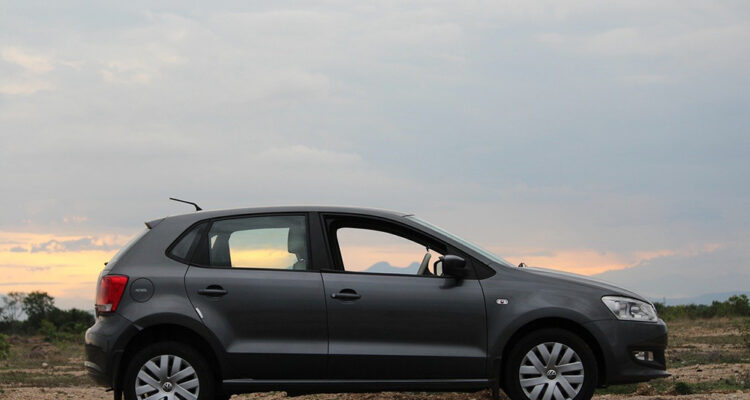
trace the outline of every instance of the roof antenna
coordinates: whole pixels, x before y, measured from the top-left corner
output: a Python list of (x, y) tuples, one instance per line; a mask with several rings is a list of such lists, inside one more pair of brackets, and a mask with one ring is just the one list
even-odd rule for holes
[(203, 209), (196, 204), (196, 203), (179, 199), (170, 197), (169, 199), (175, 201), (184, 203), (189, 204), (194, 206), (196, 210), (194, 211), (200, 211)]

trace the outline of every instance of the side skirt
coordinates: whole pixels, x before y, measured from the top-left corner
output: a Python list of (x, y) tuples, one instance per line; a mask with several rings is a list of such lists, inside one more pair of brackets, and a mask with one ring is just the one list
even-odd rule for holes
[(488, 379), (472, 379), (416, 380), (266, 380), (244, 379), (232, 379), (222, 381), (222, 392), (229, 394), (274, 391), (285, 391), (297, 394), (308, 393), (333, 393), (356, 392), (403, 391), (455, 391), (459, 392), (480, 390), (490, 387), (493, 383)]

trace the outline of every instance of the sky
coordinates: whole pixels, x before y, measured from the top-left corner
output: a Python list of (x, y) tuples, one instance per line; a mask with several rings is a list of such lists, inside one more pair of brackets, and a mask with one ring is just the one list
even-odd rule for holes
[(604, 278), (656, 297), (683, 297), (750, 288), (750, 3), (743, 1), (583, 1), (331, 2), (194, 2), (0, 1), (0, 292), (47, 290), (61, 307), (92, 307), (97, 272), (122, 244), (144, 228), (142, 221), (191, 211), (188, 206), (166, 200), (171, 196), (194, 200), (207, 209), (285, 204), (329, 204), (377, 207), (407, 211), (496, 252), (508, 260)]

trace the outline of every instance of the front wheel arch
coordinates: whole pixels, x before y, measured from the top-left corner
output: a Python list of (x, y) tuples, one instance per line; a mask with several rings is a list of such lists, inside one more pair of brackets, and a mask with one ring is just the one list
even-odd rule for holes
[(516, 330), (503, 347), (499, 368), (499, 382), (502, 384), (503, 369), (509, 353), (512, 348), (516, 344), (524, 337), (533, 331), (545, 329), (556, 328), (563, 329), (577, 335), (587, 342), (595, 356), (598, 369), (598, 379), (597, 386), (600, 387), (604, 385), (606, 381), (606, 365), (603, 351), (601, 346), (593, 334), (581, 325), (574, 321), (563, 318), (551, 317), (549, 318), (542, 318), (528, 322)]
[(558, 398), (577, 400), (591, 400), (598, 382), (599, 371), (594, 353), (586, 341), (578, 335), (568, 330), (555, 327), (536, 330), (521, 338), (509, 352), (509, 356), (504, 361), (505, 369), (502, 377), (506, 394), (513, 400), (536, 400)]

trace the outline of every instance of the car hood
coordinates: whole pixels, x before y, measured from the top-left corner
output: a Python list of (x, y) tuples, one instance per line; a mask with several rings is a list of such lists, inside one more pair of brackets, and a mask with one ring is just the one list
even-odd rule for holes
[(646, 298), (632, 291), (607, 282), (591, 278), (586, 276), (538, 267), (526, 267), (522, 269), (526, 272), (550, 278), (563, 280), (567, 282), (581, 285), (601, 290), (604, 293), (601, 295), (618, 295), (633, 298), (650, 303)]

